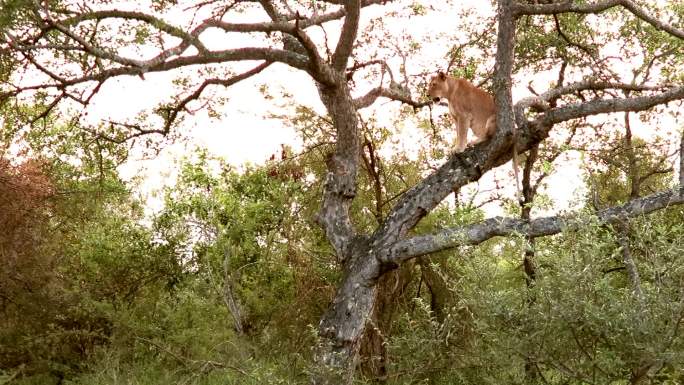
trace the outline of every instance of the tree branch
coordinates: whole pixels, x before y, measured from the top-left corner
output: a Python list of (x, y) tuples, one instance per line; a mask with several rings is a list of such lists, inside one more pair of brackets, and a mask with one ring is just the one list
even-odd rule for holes
[(422, 108), (430, 104), (430, 101), (420, 102), (413, 100), (409, 94), (401, 87), (388, 88), (381, 86), (374, 88), (366, 94), (358, 98), (354, 99), (354, 104), (358, 110), (371, 106), (379, 97), (384, 97), (389, 99), (407, 104), (417, 109)]
[(180, 112), (185, 109), (186, 105), (190, 102), (199, 98), (204, 90), (211, 85), (221, 85), (225, 87), (228, 87), (259, 73), (272, 64), (271, 62), (265, 62), (250, 70), (227, 79), (207, 79), (191, 94), (182, 99), (182, 100), (173, 107), (168, 110), (168, 112), (164, 118), (165, 122), (162, 132), (167, 133), (170, 131), (171, 126), (176, 120)]
[[(382, 263), (392, 266), (395, 262), (389, 252), (394, 244), (399, 240), (448, 195), (465, 184), (478, 179), (487, 170), (510, 159), (511, 151), (511, 131), (514, 126), (511, 91), (511, 78), (515, 31), (515, 25), (512, 13), (513, 0), (500, 0), (499, 5), (499, 28), (497, 46), (497, 65), (494, 86), (498, 110), (497, 119), (497, 136), (493, 139), (475, 146), (462, 153), (452, 155), (448, 161), (420, 183), (405, 193), (390, 212), (386, 220), (372, 236), (372, 246)], [(531, 140), (526, 146), (531, 145)]]
[(57, 83), (45, 83), (36, 85), (21, 87), (19, 91), (25, 91), (54, 88), (59, 89), (93, 81), (101, 81), (120, 76), (136, 76), (142, 72), (162, 72), (194, 65), (209, 64), (237, 61), (254, 60), (260, 60), (270, 62), (279, 62), (287, 64), (295, 68), (311, 73), (310, 61), (304, 56), (288, 51), (279, 49), (258, 47), (250, 47), (217, 51), (211, 51), (204, 54), (178, 57), (174, 59), (158, 63), (152, 61), (139, 61), (136, 66), (123, 66), (107, 69), (91, 74), (64, 80)]
[(397, 243), (390, 251), (390, 260), (395, 263), (400, 263), (412, 258), (444, 250), (466, 245), (476, 245), (497, 236), (504, 236), (516, 234), (524, 235), (533, 238), (557, 234), (563, 231), (580, 229), (597, 220), (602, 224), (610, 224), (628, 217), (635, 217), (653, 212), (671, 206), (684, 204), (684, 198), (678, 194), (677, 189), (672, 189), (633, 200), (623, 205), (601, 210), (593, 217), (580, 215), (543, 217), (527, 222), (521, 219), (500, 217), (491, 218), (477, 224), (447, 229), (433, 234), (417, 236)]
[(558, 123), (570, 120), (603, 113), (630, 111), (642, 111), (653, 107), (660, 104), (665, 104), (671, 101), (684, 99), (684, 86), (677, 86), (655, 95), (629, 98), (616, 98), (600, 100), (594, 100), (582, 103), (573, 104), (549, 110), (541, 116), (536, 119), (533, 123), (543, 126), (549, 126)]
[(199, 25), (188, 33), (181, 28), (171, 24), (157, 17), (141, 12), (117, 10), (102, 10), (83, 13), (62, 20), (59, 24), (63, 26), (77, 25), (82, 22), (92, 20), (100, 21), (108, 19), (112, 19), (134, 20), (142, 22), (154, 27), (159, 30), (181, 39), (185, 43), (192, 44), (201, 52), (207, 50), (199, 39), (199, 35), (212, 25), (206, 22)]
[[(455, 189), (478, 179), (488, 170), (511, 160), (513, 140), (510, 127), (514, 123), (503, 120), (508, 126), (501, 126), (493, 139), (470, 148), (464, 152), (452, 155), (447, 162), (403, 195), (374, 236), (376, 245), (392, 245), (391, 241), (401, 237)], [(655, 95), (619, 99), (595, 100), (547, 110), (530, 123), (522, 116), (517, 116), (519, 133), (517, 137), (517, 147), (521, 153), (547, 137), (554, 124), (595, 114), (622, 111), (642, 111), (657, 105), (684, 98), (684, 86), (679, 86)], [(397, 259), (391, 255), (390, 246), (379, 252), (380, 257), (385, 263), (394, 264)], [(515, 105), (516, 115), (525, 107), (531, 104), (530, 99), (523, 99)], [(553, 90), (541, 96), (553, 94)]]
[(680, 39), (684, 39), (684, 31), (657, 19), (648, 13), (641, 7), (631, 0), (604, 0), (591, 3), (579, 3), (572, 1), (565, 1), (548, 4), (516, 4), (515, 9), (516, 15), (548, 15), (571, 12), (574, 13), (599, 13), (611, 8), (618, 6), (622, 6), (638, 18), (650, 24), (657, 29), (664, 31)]
[(346, 13), (339, 40), (332, 58), (332, 68), (340, 72), (346, 68), (347, 62), (353, 50), (355, 40), (358, 32), (361, 4), (360, 0), (346, 0), (345, 2), (344, 9)]

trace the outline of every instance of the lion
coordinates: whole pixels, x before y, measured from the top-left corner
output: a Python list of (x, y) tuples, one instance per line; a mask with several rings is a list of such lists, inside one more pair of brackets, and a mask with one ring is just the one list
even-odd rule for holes
[(473, 145), (489, 139), (496, 133), (496, 106), (491, 95), (475, 86), (465, 79), (451, 77), (440, 71), (437, 75), (432, 77), (429, 84), (428, 95), (435, 102), (439, 102), (442, 97), (447, 100), (451, 117), (453, 118), (457, 131), (457, 152), (463, 152), (466, 147), (467, 134), (468, 128), (471, 128), (477, 140), (467, 144)]
[[(490, 94), (474, 85), (465, 79), (451, 77), (440, 71), (429, 80), (428, 96), (435, 102), (439, 102), (442, 97), (447, 100), (450, 114), (456, 126), (457, 141), (456, 152), (463, 152), (466, 147), (468, 128), (472, 129), (476, 139), (467, 145), (474, 145), (492, 138), (496, 132), (496, 106), (493, 98)], [(516, 146), (514, 140), (513, 153), (513, 168), (516, 184), (517, 197), (520, 202), (519, 175)]]

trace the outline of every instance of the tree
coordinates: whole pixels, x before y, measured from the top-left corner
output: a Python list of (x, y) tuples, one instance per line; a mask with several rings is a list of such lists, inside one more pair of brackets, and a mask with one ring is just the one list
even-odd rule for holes
[[(681, 65), (682, 29), (664, 21), (668, 16), (681, 19), (681, 10), (673, 1), (668, 9), (640, 6), (629, 0), (609, 0), (593, 2), (555, 2), (541, 4), (503, 0), (497, 2), (496, 54), (491, 86), (498, 107), (496, 137), (458, 154), (451, 154), (446, 162), (395, 201), (380, 224), (371, 231), (360, 231), (349, 211), (355, 199), (361, 148), (358, 114), (382, 97), (420, 108), (427, 104), (411, 98), (408, 77), (399, 84), (387, 62), (379, 59), (357, 62), (361, 11), (370, 6), (385, 6), (392, 1), (371, 0), (319, 1), (306, 5), (268, 1), (208, 1), (191, 8), (201, 19), (178, 25), (165, 21), (161, 12), (176, 6), (175, 2), (154, 1), (152, 11), (125, 11), (91, 2), (8, 1), (2, 36), (3, 60), (42, 77), (34, 84), (4, 82), (2, 93), (6, 99), (32, 92), (45, 99), (46, 108), (31, 119), (36, 122), (66, 100), (86, 107), (109, 79), (132, 75), (144, 79), (147, 74), (193, 68), (200, 82), (178, 81), (194, 86), (157, 107), (150, 119), (119, 123), (111, 122), (91, 130), (102, 138), (118, 142), (151, 134), (168, 135), (190, 109), (189, 104), (204, 100), (204, 91), (213, 86), (227, 87), (258, 74), (276, 62), (306, 72), (313, 80), (335, 131), (335, 148), (328, 156), (322, 203), (316, 218), (334, 250), (343, 275), (331, 305), (319, 321), (314, 384), (351, 382), (362, 336), (378, 299), (378, 283), (384, 275), (414, 258), (463, 245), (475, 245), (493, 237), (519, 233), (532, 238), (559, 233), (582, 224), (561, 216), (532, 219), (491, 218), (471, 224), (418, 235), (411, 233), (418, 223), (455, 190), (480, 178), (484, 173), (510, 160), (513, 147), (522, 153), (544, 141), (557, 125), (599, 114), (644, 111), (684, 99), (684, 86), (676, 71), (665, 70), (670, 64)], [(563, 17), (578, 17), (593, 13), (608, 21), (627, 19), (656, 41), (665, 42), (644, 57), (663, 66), (660, 86), (626, 82), (608, 68), (597, 50), (572, 41), (561, 27)], [(568, 46), (583, 52), (580, 62), (563, 63), (577, 68), (592, 62), (590, 73), (575, 72), (580, 79), (568, 84), (562, 82), (534, 96), (512, 103), (513, 75), (539, 69), (516, 57), (516, 48), (531, 42), (524, 39), (525, 25), (538, 21), (553, 25)], [(596, 212), (599, 222), (610, 223), (684, 202), (680, 189), (662, 191)], [(354, 74), (374, 65), (379, 68), (380, 85), (355, 98)], [(205, 32), (214, 29), (246, 38), (238, 48), (215, 49), (204, 41)], [(335, 47), (328, 45), (327, 36), (315, 39), (313, 30), (338, 20), (342, 24)], [(236, 75), (218, 64), (259, 61), (252, 69)], [(258, 12), (264, 22), (240, 22), (242, 12)], [(552, 65), (558, 64), (556, 52), (544, 52)], [(620, 36), (630, 48), (630, 36)]]
[(81, 370), (86, 360), (98, 347), (110, 343), (117, 314), (112, 309), (130, 306), (145, 294), (169, 291), (179, 280), (180, 273), (174, 241), (168, 237), (163, 244), (156, 242), (150, 229), (138, 223), (142, 215), (142, 207), (132, 196), (116, 172), (116, 166), (127, 153), (121, 146), (107, 142), (102, 143), (86, 132), (47, 120), (40, 130), (25, 130), (15, 123), (26, 110), (2, 110), (4, 128), (0, 146), (4, 149), (0, 162), (0, 225), (3, 229), (0, 239), (0, 371), (9, 370), (9, 383), (15, 378), (30, 377), (39, 382), (52, 383)]

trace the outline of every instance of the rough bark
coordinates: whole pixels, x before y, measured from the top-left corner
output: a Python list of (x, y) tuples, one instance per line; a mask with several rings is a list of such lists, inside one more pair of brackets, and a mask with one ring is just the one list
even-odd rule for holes
[(494, 237), (516, 234), (526, 235), (534, 238), (557, 234), (563, 231), (571, 231), (582, 227), (593, 221), (606, 224), (614, 223), (624, 217), (636, 217), (672, 206), (684, 204), (684, 197), (679, 195), (679, 187), (633, 200), (621, 206), (613, 207), (599, 211), (595, 216), (581, 215), (543, 217), (534, 219), (528, 222), (516, 218), (496, 217), (488, 219), (476, 224), (446, 229), (433, 234), (416, 236), (397, 243), (389, 253), (396, 264), (406, 260), (428, 254), (465, 245), (476, 245)]
[(347, 262), (342, 280), (333, 301), (319, 323), (319, 340), (315, 356), (315, 365), (312, 380), (312, 384), (346, 384), (352, 382), (354, 370), (357, 364), (360, 342), (375, 305), (377, 286), (377, 280), (380, 275), (380, 264), (362, 238), (354, 242), (356, 246)]

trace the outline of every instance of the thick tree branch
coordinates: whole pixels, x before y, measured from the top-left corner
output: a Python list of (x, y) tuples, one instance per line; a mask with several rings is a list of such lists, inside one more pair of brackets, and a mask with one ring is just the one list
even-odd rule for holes
[(45, 83), (21, 87), (17, 91), (24, 91), (53, 88), (60, 89), (93, 81), (101, 82), (115, 77), (128, 75), (135, 76), (145, 72), (162, 72), (189, 66), (196, 65), (220, 63), (236, 61), (259, 60), (270, 62), (280, 62), (311, 73), (310, 62), (307, 57), (289, 51), (271, 48), (253, 47), (216, 51), (212, 51), (202, 54), (178, 57), (171, 60), (161, 62), (149, 61), (142, 61), (133, 66), (123, 66), (102, 70), (95, 73), (67, 79), (53, 83)]
[(360, 0), (346, 0), (344, 7), (346, 14), (339, 40), (332, 58), (332, 66), (334, 70), (341, 71), (347, 67), (347, 62), (353, 50), (355, 40), (358, 32), (361, 4)]
[(616, 98), (600, 100), (594, 100), (582, 103), (573, 104), (549, 110), (536, 119), (533, 123), (543, 126), (549, 126), (558, 123), (570, 120), (603, 113), (630, 111), (642, 111), (672, 101), (684, 99), (684, 86), (676, 86), (668, 89), (661, 93), (649, 96), (643, 96), (627, 98)]
[(349, 215), (349, 210), (356, 193), (356, 181), (361, 145), (358, 133), (358, 125), (357, 112), (346, 83), (340, 80), (340, 85), (331, 87), (320, 85), (319, 91), (336, 130), (337, 138), (335, 152), (329, 155), (326, 161), (328, 171), (324, 185), (323, 203), (316, 219), (323, 228), (327, 238), (335, 249), (338, 260), (343, 263), (347, 261), (352, 252), (352, 239), (357, 235)]
[(684, 197), (679, 195), (677, 189), (661, 192), (633, 200), (623, 205), (602, 210), (594, 216), (581, 215), (542, 217), (529, 222), (516, 218), (494, 217), (477, 224), (447, 229), (441, 231), (434, 234), (417, 236), (397, 243), (390, 252), (392, 262), (400, 263), (412, 258), (444, 250), (466, 245), (476, 245), (497, 236), (504, 236), (518, 234), (534, 238), (557, 234), (563, 231), (575, 230), (586, 226), (590, 223), (597, 221), (601, 224), (610, 224), (628, 217), (635, 217), (647, 214), (671, 206), (684, 204)]
[(587, 79), (564, 86), (556, 87), (536, 96), (523, 99), (518, 102), (515, 107), (516, 115), (516, 121), (521, 125), (521, 118), (525, 110), (532, 107), (538, 111), (545, 111), (552, 107), (556, 106), (558, 100), (565, 95), (575, 94), (582, 91), (605, 91), (610, 90), (633, 91), (661, 91), (669, 89), (665, 86), (653, 86), (639, 85), (628, 83), (623, 83), (596, 81), (593, 79)]
[(547, 15), (572, 12), (573, 13), (599, 13), (617, 6), (621, 6), (625, 8), (635, 16), (656, 28), (666, 32), (680, 39), (684, 39), (684, 30), (679, 29), (652, 16), (641, 7), (631, 0), (605, 0), (589, 3), (580, 3), (572, 1), (565, 1), (548, 4), (516, 4), (515, 9), (516, 15)]
[[(391, 211), (385, 221), (373, 235), (372, 248), (377, 251), (378, 258), (384, 263), (393, 266), (394, 262), (388, 253), (392, 245), (404, 236), (426, 215), (454, 190), (471, 181), (477, 180), (485, 171), (510, 159), (511, 131), (514, 126), (511, 90), (510, 91), (515, 30), (515, 25), (512, 13), (513, 0), (501, 0), (499, 4), (499, 31), (497, 46), (497, 65), (494, 85), (498, 110), (497, 119), (498, 134), (494, 139), (458, 154), (454, 154), (447, 162), (417, 185), (404, 194)], [(532, 144), (530, 140), (524, 148), (528, 148)]]

